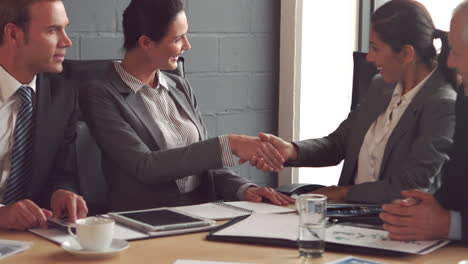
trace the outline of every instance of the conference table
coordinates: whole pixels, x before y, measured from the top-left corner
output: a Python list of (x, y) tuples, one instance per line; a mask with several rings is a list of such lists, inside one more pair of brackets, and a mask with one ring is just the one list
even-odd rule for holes
[[(326, 252), (323, 257), (304, 262), (299, 258), (297, 249), (234, 243), (206, 241), (207, 232), (196, 233), (131, 241), (128, 249), (112, 257), (103, 259), (81, 259), (69, 254), (58, 245), (29, 232), (11, 231), (0, 231), (0, 239), (28, 241), (33, 242), (32, 248), (19, 254), (3, 259), (1, 263), (27, 264), (82, 263), (120, 263), (131, 264), (152, 263), (171, 264), (180, 259), (232, 262), (267, 264), (276, 264), (325, 263), (351, 255), (350, 253)], [(434, 264), (457, 263), (461, 260), (468, 259), (468, 247), (452, 244), (424, 256), (414, 255), (409, 255), (397, 257), (392, 257), (352, 254), (354, 256), (384, 263), (417, 263)]]

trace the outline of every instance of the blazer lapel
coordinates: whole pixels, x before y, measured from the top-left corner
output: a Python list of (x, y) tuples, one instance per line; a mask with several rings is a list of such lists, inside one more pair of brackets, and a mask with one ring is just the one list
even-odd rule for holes
[(343, 170), (342, 176), (340, 178), (339, 185), (352, 184), (355, 177), (355, 172), (360, 151), (365, 137), (370, 127), (387, 108), (396, 85), (394, 84), (389, 84), (386, 86), (381, 88), (376, 92), (369, 95), (366, 100), (360, 108), (362, 112), (355, 122), (352, 133), (350, 137), (352, 139), (350, 143), (349, 150), (346, 156), (349, 159), (345, 161), (347, 165)]
[[(40, 73), (37, 77), (36, 96), (35, 106), (34, 108), (35, 114), (34, 118), (35, 125), (33, 138), (34, 138), (32, 158), (32, 164), (33, 168), (38, 168), (43, 158), (44, 157), (41, 156), (45, 154), (43, 151), (45, 147), (43, 146), (43, 142), (47, 144), (48, 134), (48, 128), (52, 127), (53, 124), (49, 124), (49, 119), (48, 117), (51, 110), (52, 100), (52, 93), (51, 89), (50, 80)], [(39, 179), (37, 170), (33, 170), (31, 179), (30, 180), (27, 193), (30, 195), (34, 192), (33, 188), (37, 188), (42, 180), (43, 179)], [(47, 152), (46, 155), (51, 155)]]
[(205, 138), (204, 130), (195, 113), (195, 109), (194, 109), (192, 104), (188, 101), (186, 95), (178, 89), (177, 89), (176, 85), (177, 85), (175, 82), (168, 78), (166, 78), (168, 86), (169, 86), (169, 92), (170, 96), (174, 99), (175, 103), (184, 111), (197, 128), (201, 139)]
[(159, 127), (145, 106), (144, 102), (139, 93), (134, 94), (123, 81), (120, 77), (115, 70), (112, 65), (109, 78), (112, 84), (123, 97), (128, 106), (134, 113), (137, 118), (141, 124), (141, 126), (146, 128), (151, 135), (153, 139), (161, 149), (167, 149), (167, 143)]
[(391, 152), (393, 148), (401, 137), (405, 134), (417, 118), (426, 99), (428, 97), (437, 89), (443, 85), (443, 78), (437, 69), (433, 74), (426, 82), (420, 90), (415, 96), (410, 103), (398, 122), (388, 140), (382, 160), (379, 174), (380, 176), (385, 167), (386, 163)]

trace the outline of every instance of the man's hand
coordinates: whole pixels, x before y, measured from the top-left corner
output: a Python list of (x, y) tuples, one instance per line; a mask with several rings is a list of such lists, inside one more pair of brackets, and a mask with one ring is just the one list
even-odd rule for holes
[(256, 202), (262, 202), (263, 197), (264, 198), (268, 200), (272, 203), (276, 205), (286, 205), (294, 203), (295, 201), (294, 199), (286, 195), (280, 193), (271, 188), (267, 187), (249, 187), (244, 191), (243, 195), (243, 199), (247, 201)]
[[(402, 191), (402, 195), (408, 198), (403, 200), (398, 200), (383, 206), (384, 212), (380, 213), (380, 217), (385, 223), (383, 227), (389, 232), (389, 238), (397, 240), (421, 240), (444, 239), (448, 238), (450, 223), (450, 212), (442, 207), (432, 194), (415, 190)], [(419, 201), (418, 203), (414, 201)]]
[(52, 212), (46, 209), (38, 207), (35, 203), (30, 200), (21, 200), (12, 204), (0, 207), (0, 228), (19, 230), (24, 230), (38, 227), (47, 228), (47, 218), (51, 216)]
[(61, 218), (68, 214), (69, 221), (75, 223), (77, 219), (85, 217), (88, 213), (88, 209), (84, 200), (82, 196), (76, 194), (70, 191), (65, 190), (61, 189), (57, 189), (53, 194), (51, 198), (51, 207), (53, 214), (54, 218)]
[(229, 135), (229, 140), (231, 147), (233, 153), (240, 158), (239, 164), (243, 164), (245, 161), (253, 159), (260, 159), (265, 162), (263, 163), (262, 169), (266, 171), (273, 171), (273, 170), (277, 172), (283, 168), (284, 158), (273, 145), (268, 142), (260, 140), (258, 137), (254, 137), (242, 135)]
[(321, 188), (311, 192), (311, 193), (316, 194), (322, 194), (327, 196), (329, 201), (342, 202), (346, 201), (346, 197), (352, 186), (353, 185), (349, 185), (345, 186), (329, 186)]

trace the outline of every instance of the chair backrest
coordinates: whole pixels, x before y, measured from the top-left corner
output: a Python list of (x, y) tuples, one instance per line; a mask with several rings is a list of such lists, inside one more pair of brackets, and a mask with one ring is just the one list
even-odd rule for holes
[(370, 85), (371, 81), (373, 77), (378, 71), (376, 67), (371, 63), (366, 60), (367, 53), (358, 52), (354, 52), (353, 55), (354, 68), (353, 71), (353, 80), (352, 95), (351, 110), (355, 109), (363, 97), (366, 93)]
[[(80, 184), (80, 191), (87, 203), (90, 215), (104, 213), (106, 213), (108, 208), (108, 198), (107, 196), (108, 190), (106, 181), (102, 171), (101, 162), (101, 153), (94, 139), (91, 135), (87, 125), (81, 115), (77, 125), (76, 156), (77, 172)], [(67, 60), (63, 63), (64, 67), (62, 74), (65, 78), (81, 83), (85, 80), (90, 80), (99, 76), (113, 64), (113, 60)], [(178, 68), (173, 71), (167, 71), (185, 78), (184, 63), (184, 58), (179, 57)]]

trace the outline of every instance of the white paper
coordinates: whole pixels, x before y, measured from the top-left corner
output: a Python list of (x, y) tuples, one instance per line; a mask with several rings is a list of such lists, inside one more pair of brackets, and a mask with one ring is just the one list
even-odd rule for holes
[[(241, 211), (228, 207), (221, 206), (216, 203), (206, 203), (202, 204), (188, 206), (174, 207), (174, 208), (187, 213), (197, 216), (214, 220), (220, 220), (231, 219), (236, 217), (250, 214), (250, 212)], [(224, 204), (232, 205), (238, 207), (249, 210), (253, 211), (255, 213), (286, 213), (293, 212), (296, 210), (284, 207), (263, 203), (258, 203), (243, 201), (238, 201), (236, 202), (225, 202)]]
[(295, 212), (295, 209), (291, 209), (291, 208), (274, 205), (266, 203), (258, 203), (246, 201), (237, 201), (233, 202), (225, 202), (223, 203), (239, 207), (246, 209), (251, 210), (256, 213), (270, 213), (274, 214), (281, 213), (286, 213)]
[(0, 240), (0, 260), (13, 255), (17, 254), (26, 250), (30, 249), (33, 243), (32, 242), (28, 242), (11, 240)]
[(272, 238), (281, 238), (296, 241), (298, 237), (298, 216), (294, 214), (279, 215), (267, 214), (255, 214), (233, 225), (227, 227), (217, 232), (216, 235), (236, 236)]
[(241, 263), (235, 262), (237, 263), (231, 262), (225, 262), (211, 261), (207, 261), (191, 260), (187, 260), (179, 259), (175, 261), (174, 264), (255, 264), (253, 263)]
[(154, 232), (150, 232), (148, 233), (150, 237), (157, 237), (173, 235), (180, 234), (192, 233), (196, 232), (207, 231), (213, 229), (213, 228), (218, 226), (218, 225), (214, 223), (207, 226), (195, 227), (191, 228), (187, 228), (172, 230), (162, 231)]
[[(169, 236), (170, 235), (182, 234), (196, 232), (210, 230), (218, 225), (215, 224), (208, 226), (189, 228), (156, 232), (143, 233), (143, 232), (127, 227), (121, 224), (116, 222), (114, 228), (114, 238), (130, 241), (128, 240), (132, 240), (143, 239), (151, 237)], [(69, 240), (74, 239), (66, 230), (59, 228), (52, 228), (44, 229), (38, 228), (36, 229), (29, 229), (29, 231), (35, 234), (59, 244)]]
[(373, 248), (384, 249), (388, 249), (396, 251), (417, 254), (427, 254), (447, 244), (449, 241), (432, 240), (430, 241), (397, 241), (388, 239), (388, 231), (358, 227), (339, 225), (334, 225), (326, 228), (326, 241), (328, 242)]
[[(75, 239), (64, 229), (51, 227), (47, 229), (36, 228), (34, 229), (29, 229), (29, 231), (35, 234), (52, 241), (58, 244)], [(146, 238), (149, 236), (148, 234), (126, 227), (118, 223), (115, 223), (114, 230), (114, 238), (125, 240), (132, 240)]]
[(247, 215), (250, 213), (239, 211), (233, 210), (228, 208), (219, 206), (213, 203), (206, 203), (202, 204), (189, 206), (174, 207), (178, 210), (190, 214), (197, 216), (214, 220), (220, 220), (231, 219), (240, 216)]
[(342, 258), (331, 262), (327, 262), (326, 264), (383, 264), (385, 263), (379, 262), (377, 262), (360, 258), (355, 257), (351, 256), (347, 256), (349, 257)]
[[(389, 240), (387, 231), (382, 230), (344, 225), (337, 224), (327, 227), (325, 237), (325, 241), (341, 244), (391, 250), (408, 253), (419, 254), (427, 254), (447, 244), (450, 241), (444, 240), (422, 241), (401, 241)], [(226, 236), (256, 237), (286, 239), (292, 241), (296, 241), (298, 237), (298, 216), (294, 214), (279, 215), (271, 214), (252, 214), (251, 216), (237, 223), (216, 232), (215, 235)]]

